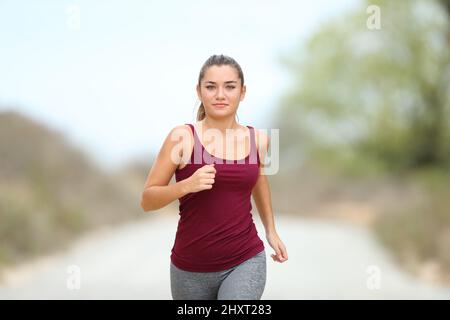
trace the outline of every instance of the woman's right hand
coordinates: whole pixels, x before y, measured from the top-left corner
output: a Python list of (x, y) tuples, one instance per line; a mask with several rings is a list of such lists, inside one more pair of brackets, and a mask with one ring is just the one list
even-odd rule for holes
[(205, 165), (194, 172), (190, 177), (186, 179), (186, 183), (188, 192), (199, 192), (199, 191), (211, 189), (214, 181), (216, 171), (214, 164)]

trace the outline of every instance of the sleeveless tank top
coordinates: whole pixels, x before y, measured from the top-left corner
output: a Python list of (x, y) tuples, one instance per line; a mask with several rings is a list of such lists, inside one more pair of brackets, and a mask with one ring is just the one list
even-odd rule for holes
[(215, 163), (214, 167), (216, 171), (214, 182), (211, 189), (187, 194), (179, 199), (179, 219), (174, 242), (171, 252), (171, 262), (177, 267), (184, 270), (194, 272), (215, 272), (225, 270), (235, 266), (247, 260), (265, 249), (264, 244), (259, 237), (252, 217), (251, 192), (259, 176), (259, 167), (260, 161), (256, 146), (254, 128), (249, 125), (250, 137), (250, 152), (245, 159), (231, 160), (218, 158), (207, 152), (202, 144), (193, 125), (189, 123), (194, 139), (194, 145), (190, 160), (184, 167), (176, 169), (175, 173), (176, 183), (189, 177), (198, 169), (207, 164)]

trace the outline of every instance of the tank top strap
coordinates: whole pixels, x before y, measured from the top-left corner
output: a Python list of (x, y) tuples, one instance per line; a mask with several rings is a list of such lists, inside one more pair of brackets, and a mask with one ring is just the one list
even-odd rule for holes
[(196, 133), (196, 131), (192, 123), (186, 123), (191, 129), (193, 135), (194, 141), (193, 151), (192, 151), (190, 159), (191, 159), (191, 163), (194, 163), (199, 164), (203, 163), (203, 146), (200, 141)]
[(259, 166), (260, 160), (258, 150), (256, 144), (255, 130), (254, 129), (252, 126), (247, 125), (250, 131), (250, 146), (251, 144), (250, 151), (250, 155), (249, 160), (251, 164), (255, 164), (256, 162)]
[(189, 123), (185, 123), (186, 126), (187, 124), (190, 128), (194, 138), (194, 144), (196, 141), (195, 137), (196, 139), (195, 131), (193, 125)]

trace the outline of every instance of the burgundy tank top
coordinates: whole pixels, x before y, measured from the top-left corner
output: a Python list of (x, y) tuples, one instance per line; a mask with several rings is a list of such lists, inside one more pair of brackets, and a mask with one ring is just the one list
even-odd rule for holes
[(192, 124), (188, 124), (193, 132), (194, 145), (189, 162), (182, 169), (176, 168), (175, 177), (177, 182), (188, 178), (198, 169), (207, 164), (215, 163), (216, 174), (213, 186), (209, 189), (187, 194), (179, 199), (179, 219), (174, 244), (171, 251), (171, 261), (177, 267), (184, 270), (194, 272), (216, 272), (231, 268), (254, 256), (265, 249), (264, 244), (259, 237), (252, 217), (251, 192), (259, 176), (259, 167), (260, 161), (256, 146), (254, 127), (248, 126), (250, 133), (250, 152), (245, 159), (229, 160), (218, 158), (208, 153), (202, 145)]

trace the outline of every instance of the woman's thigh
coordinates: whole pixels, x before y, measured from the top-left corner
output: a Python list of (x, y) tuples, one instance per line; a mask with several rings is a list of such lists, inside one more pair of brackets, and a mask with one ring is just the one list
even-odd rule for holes
[(221, 282), (220, 273), (214, 272), (190, 272), (178, 268), (172, 263), (170, 263), (170, 277), (172, 298), (175, 300), (213, 300), (217, 299), (217, 295)]
[(253, 257), (240, 264), (231, 271), (221, 284), (218, 293), (218, 300), (231, 300), (235, 299), (250, 300), (260, 300), (264, 290), (266, 282), (266, 255), (264, 250)]

